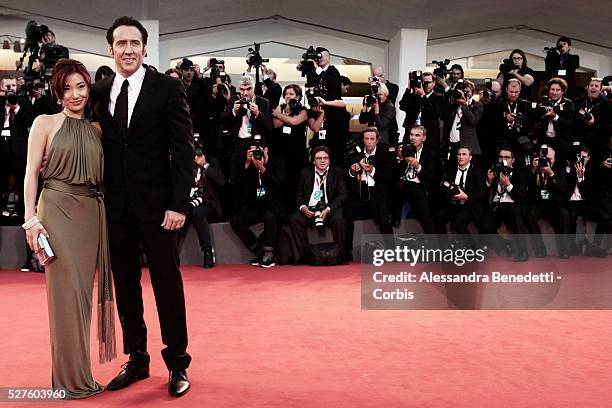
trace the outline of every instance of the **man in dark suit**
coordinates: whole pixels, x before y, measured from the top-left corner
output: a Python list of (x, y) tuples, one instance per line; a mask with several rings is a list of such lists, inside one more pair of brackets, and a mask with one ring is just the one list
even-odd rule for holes
[(557, 40), (556, 47), (548, 50), (545, 59), (545, 77), (548, 79), (559, 77), (563, 78), (567, 81), (568, 85), (567, 93), (570, 97), (574, 97), (576, 92), (576, 71), (580, 65), (579, 56), (570, 53), (571, 41), (568, 37), (561, 37)]
[(379, 82), (385, 84), (389, 92), (389, 101), (395, 106), (396, 101), (399, 93), (399, 86), (391, 82), (385, 78), (385, 73), (383, 67), (379, 66), (372, 69), (372, 73), (373, 77), (378, 78)]
[(350, 163), (349, 174), (349, 200), (346, 205), (345, 214), (347, 225), (345, 253), (348, 261), (352, 260), (354, 221), (358, 218), (372, 218), (378, 226), (380, 233), (384, 235), (387, 248), (391, 248), (393, 244), (392, 236), (393, 232), (388, 205), (388, 191), (392, 178), (393, 157), (389, 153), (388, 147), (380, 144), (380, 133), (376, 127), (368, 127), (362, 131), (362, 137), (363, 143), (360, 157)]
[(29, 130), (34, 119), (32, 110), (27, 100), (16, 97), (16, 79), (11, 77), (4, 77), (1, 82), (3, 95), (0, 96), (0, 105), (2, 109), (0, 116), (1, 122), (0, 132), (0, 209), (4, 209), (8, 197), (9, 179), (12, 174), (15, 180), (14, 189), (18, 194), (17, 209), (17, 215), (23, 217), (24, 212), (23, 185), (25, 174)]
[(439, 120), (445, 101), (445, 97), (434, 93), (435, 82), (433, 74), (425, 71), (421, 76), (422, 86), (413, 86), (416, 84), (411, 84), (404, 93), (402, 98), (399, 103), (400, 109), (407, 113), (403, 125), (406, 130), (406, 135), (409, 134), (411, 127), (416, 124), (424, 126), (426, 130), (426, 145), (437, 150), (440, 148), (440, 139)]
[(272, 69), (268, 69), (265, 65), (262, 65), (263, 79), (263, 84), (262, 91), (264, 91), (262, 96), (267, 99), (270, 105), (271, 110), (274, 110), (279, 104), (282, 93), (282, 88), (276, 81), (276, 73)]
[[(220, 115), (221, 128), (229, 131), (233, 144), (231, 156), (230, 178), (232, 194), (232, 199), (234, 203), (234, 212), (240, 210), (244, 203), (244, 188), (243, 177), (245, 156), (247, 151), (253, 143), (254, 135), (259, 135), (265, 143), (273, 128), (270, 106), (266, 99), (255, 95), (255, 84), (253, 78), (249, 76), (244, 76), (239, 79), (238, 86), (240, 95), (231, 99), (227, 110)], [(242, 106), (245, 102), (248, 106)]]
[(183, 226), (188, 206), (190, 188), (193, 180), (192, 165), (194, 154), (192, 126), (184, 88), (179, 81), (145, 68), (142, 64), (147, 40), (147, 32), (140, 22), (130, 17), (121, 17), (108, 29), (107, 36), (111, 55), (116, 61), (116, 74), (92, 86), (92, 100), (95, 114), (103, 129), (103, 144), (105, 156), (105, 185), (111, 260), (113, 268), (118, 311), (123, 330), (124, 353), (130, 356), (120, 373), (108, 386), (108, 390), (118, 390), (149, 376), (149, 355), (147, 351), (147, 332), (143, 314), (142, 290), (140, 285), (141, 269), (138, 244), (142, 243), (147, 256), (164, 345), (162, 355), (170, 373), (168, 391), (173, 396), (182, 396), (191, 387), (186, 374), (191, 358), (187, 352), (187, 334), (183, 285), (180, 273), (176, 231)]
[(342, 169), (330, 166), (331, 152), (328, 147), (320, 145), (314, 148), (311, 154), (314, 166), (305, 167), (301, 172), (296, 191), (296, 202), (299, 210), (290, 216), (290, 225), (297, 249), (297, 264), (304, 262), (309, 254), (308, 240), (306, 231), (308, 227), (314, 226), (315, 211), (321, 211), (321, 217), (326, 225), (330, 225), (334, 239), (341, 251), (340, 256), (344, 257), (346, 229), (346, 223), (343, 215), (344, 207), (348, 194)]
[(446, 173), (447, 175), (444, 186), (453, 185), (458, 187), (458, 192), (449, 190), (444, 192), (448, 200), (441, 210), (439, 210), (434, 217), (437, 234), (446, 235), (446, 223), (450, 221), (452, 229), (459, 234), (469, 234), (468, 226), (472, 221), (478, 226), (484, 213), (484, 208), (483, 203), (486, 198), (485, 181), (483, 175), (482, 170), (471, 163), (472, 156), (470, 147), (462, 145), (457, 150), (457, 165), (447, 169)]
[(421, 224), (425, 234), (435, 234), (435, 228), (429, 205), (429, 198), (432, 191), (437, 186), (439, 161), (436, 152), (424, 144), (427, 138), (426, 128), (421, 125), (413, 125), (409, 130), (409, 143), (398, 147), (398, 164), (393, 191), (393, 216), (394, 222), (399, 223), (401, 216), (403, 200), (408, 198), (412, 211)]

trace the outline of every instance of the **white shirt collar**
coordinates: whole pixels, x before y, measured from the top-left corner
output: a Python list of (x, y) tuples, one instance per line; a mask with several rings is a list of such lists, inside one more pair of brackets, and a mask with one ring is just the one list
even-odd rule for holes
[(114, 84), (118, 84), (120, 88), (125, 79), (127, 79), (131, 87), (135, 87), (137, 83), (141, 83), (146, 73), (146, 68), (141, 65), (139, 69), (136, 70), (133, 74), (128, 77), (124, 77), (118, 72), (117, 72), (114, 80)]

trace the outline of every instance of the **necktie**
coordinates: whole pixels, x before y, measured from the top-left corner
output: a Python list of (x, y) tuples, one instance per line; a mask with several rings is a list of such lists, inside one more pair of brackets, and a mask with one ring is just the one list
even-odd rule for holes
[(461, 172), (461, 176), (459, 186), (462, 189), (460, 190), (465, 190), (465, 171), (466, 173), (467, 169), (457, 169)]
[(120, 93), (117, 98), (115, 105), (114, 113), (114, 117), (118, 124), (120, 128), (127, 130), (128, 126), (128, 90), (129, 82), (126, 78), (122, 84)]
[(13, 129), (12, 128), (15, 120), (15, 112), (14, 108), (10, 108), (9, 111), (9, 128)]

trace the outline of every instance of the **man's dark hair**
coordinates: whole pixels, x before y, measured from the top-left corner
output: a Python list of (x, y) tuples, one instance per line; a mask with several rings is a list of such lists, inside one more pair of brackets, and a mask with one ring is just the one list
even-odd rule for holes
[(109, 77), (113, 75), (114, 71), (109, 66), (103, 65), (98, 68), (98, 69), (95, 74), (95, 82), (101, 80), (103, 76), (105, 77)]
[(332, 157), (331, 151), (328, 147), (323, 145), (319, 145), (312, 149), (311, 154), (311, 162), (313, 162), (316, 154), (322, 151), (326, 153), (331, 160), (331, 155)]
[(472, 147), (466, 144), (460, 144), (457, 149), (458, 152), (460, 149), (464, 149), (468, 150), (470, 155), (472, 155)]
[(571, 39), (567, 37), (563, 36), (559, 38), (556, 43), (557, 45), (561, 42), (566, 42), (570, 47), (571, 45)]
[(321, 53), (325, 51), (329, 53), (329, 50), (327, 48), (323, 47), (317, 47), (315, 51), (318, 53)]
[(113, 42), (113, 34), (115, 29), (120, 26), (132, 26), (137, 28), (140, 32), (142, 36), (143, 45), (147, 44), (148, 35), (147, 31), (143, 25), (137, 20), (132, 17), (124, 16), (115, 20), (112, 26), (107, 31), (106, 37), (108, 44), (112, 46)]
[(547, 86), (549, 90), (553, 84), (555, 84), (559, 85), (564, 93), (567, 91), (568, 84), (567, 83), (564, 79), (556, 77), (551, 79), (547, 82)]
[(342, 76), (340, 77), (341, 81), (341, 84), (344, 85), (352, 85), (352, 81), (347, 77), (346, 76)]
[(501, 152), (502, 151), (506, 151), (510, 152), (510, 155), (513, 159), (514, 157), (514, 152), (512, 148), (508, 146), (503, 146), (499, 148), (497, 154), (498, 152), (498, 156)]
[(459, 64), (453, 64), (450, 68), (449, 70), (453, 70), (455, 69), (460, 71), (461, 73), (461, 78), (465, 77), (464, 76), (464, 71), (463, 67)]

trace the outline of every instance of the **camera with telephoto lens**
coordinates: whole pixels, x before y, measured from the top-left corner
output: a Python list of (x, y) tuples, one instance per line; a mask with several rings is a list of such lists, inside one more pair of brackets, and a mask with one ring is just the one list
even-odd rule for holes
[(315, 228), (319, 230), (319, 231), (324, 230), (325, 227), (323, 218), (321, 217), (322, 211), (328, 206), (322, 201), (318, 201), (315, 206), (310, 206), (308, 207), (310, 211), (314, 212), (314, 218)]
[(584, 148), (584, 146), (579, 140), (575, 140), (571, 143), (570, 148), (570, 150), (572, 154), (569, 155), (568, 160), (571, 164), (578, 162), (583, 166), (584, 166), (584, 159), (583, 159), (581, 154)]
[(239, 107), (238, 111), (236, 115), (239, 117), (245, 116), (250, 108), (250, 102), (248, 99), (244, 98), (239, 100)]
[(518, 111), (515, 115), (515, 117), (514, 124), (512, 128), (514, 134), (519, 136), (522, 132), (525, 125), (525, 117), (523, 113), (519, 112)]
[(325, 99), (327, 93), (327, 89), (322, 83), (306, 90), (306, 96), (308, 104), (311, 109), (319, 106), (319, 101), (315, 98), (318, 97)]
[(263, 59), (260, 54), (260, 44), (256, 43), (254, 43), (254, 47), (252, 48), (248, 48), (248, 51), (246, 63), (250, 66), (252, 66), (256, 68), (259, 68), (265, 61), (265, 63), (269, 62), (269, 59)]
[(591, 112), (588, 112), (583, 110), (579, 110), (576, 112), (576, 116), (577, 120), (587, 122), (591, 122), (589, 121), (593, 120), (593, 116)]
[(540, 149), (539, 156), (537, 157), (538, 161), (538, 167), (542, 168), (549, 167), (550, 163), (547, 157), (548, 152), (548, 148), (547, 145), (542, 145)]
[(300, 101), (295, 99), (290, 99), (287, 105), (289, 108), (291, 116), (293, 116), (298, 115), (303, 108), (303, 107)]
[(506, 57), (500, 65), (499, 69), (502, 74), (506, 74), (513, 70), (521, 68), (517, 65), (513, 64), (512, 60)]
[(491, 171), (495, 174), (495, 178), (499, 178), (501, 174), (503, 174), (507, 176), (511, 171), (507, 164), (507, 160), (503, 159), (501, 162), (497, 162), (491, 166)]
[(190, 207), (195, 208), (203, 204), (204, 200), (204, 198), (202, 194), (198, 190), (194, 188), (191, 196), (190, 199), (189, 203)]
[(215, 58), (211, 58), (210, 61), (210, 70), (211, 68), (210, 78), (214, 80), (217, 76), (222, 78), (222, 82), (226, 83), (227, 76), (226, 72), (224, 70), (225, 61), (223, 60), (219, 60)]
[(451, 199), (455, 196), (459, 194), (460, 194), (461, 191), (458, 185), (453, 182), (448, 181), (444, 181), (440, 184), (441, 190), (442, 192), (445, 197), (450, 200)]
[(415, 145), (409, 142), (405, 142), (401, 144), (402, 148), (402, 158), (415, 157), (416, 157), (417, 149)]
[(344, 159), (346, 164), (352, 165), (359, 162), (366, 157), (358, 141), (355, 142), (348, 144), (345, 150), (344, 155)]
[(378, 93), (379, 87), (378, 82), (374, 81), (370, 83), (370, 88), (369, 86), (368, 92), (364, 97), (363, 104), (367, 107), (372, 107), (378, 100)]
[(451, 91), (450, 92), (450, 97), (456, 100), (463, 99), (461, 98), (467, 99), (465, 96), (465, 90), (467, 86), (467, 84), (462, 80), (464, 79), (459, 79), (455, 86), (455, 88)]
[(316, 70), (316, 66), (315, 61), (322, 59), (322, 54), (316, 50), (313, 46), (310, 46), (302, 56), (302, 59), (298, 65), (297, 70), (301, 72), (301, 76), (305, 77), (310, 74), (311, 74)]
[(435, 68), (433, 72), (436, 77), (441, 78), (445, 78), (445, 77), (449, 72), (448, 68), (447, 67), (450, 63), (450, 59), (446, 59), (442, 61), (437, 61), (435, 60), (430, 63), (435, 64), (436, 64), (438, 68)]
[(255, 135), (253, 138), (253, 144), (255, 145), (255, 149), (253, 150), (252, 151), (253, 158), (256, 160), (263, 160), (264, 156), (263, 152), (262, 141), (261, 135)]
[(422, 88), (422, 71), (418, 70), (417, 71), (413, 71), (409, 72), (409, 80), (410, 88), (413, 89), (418, 88)]

